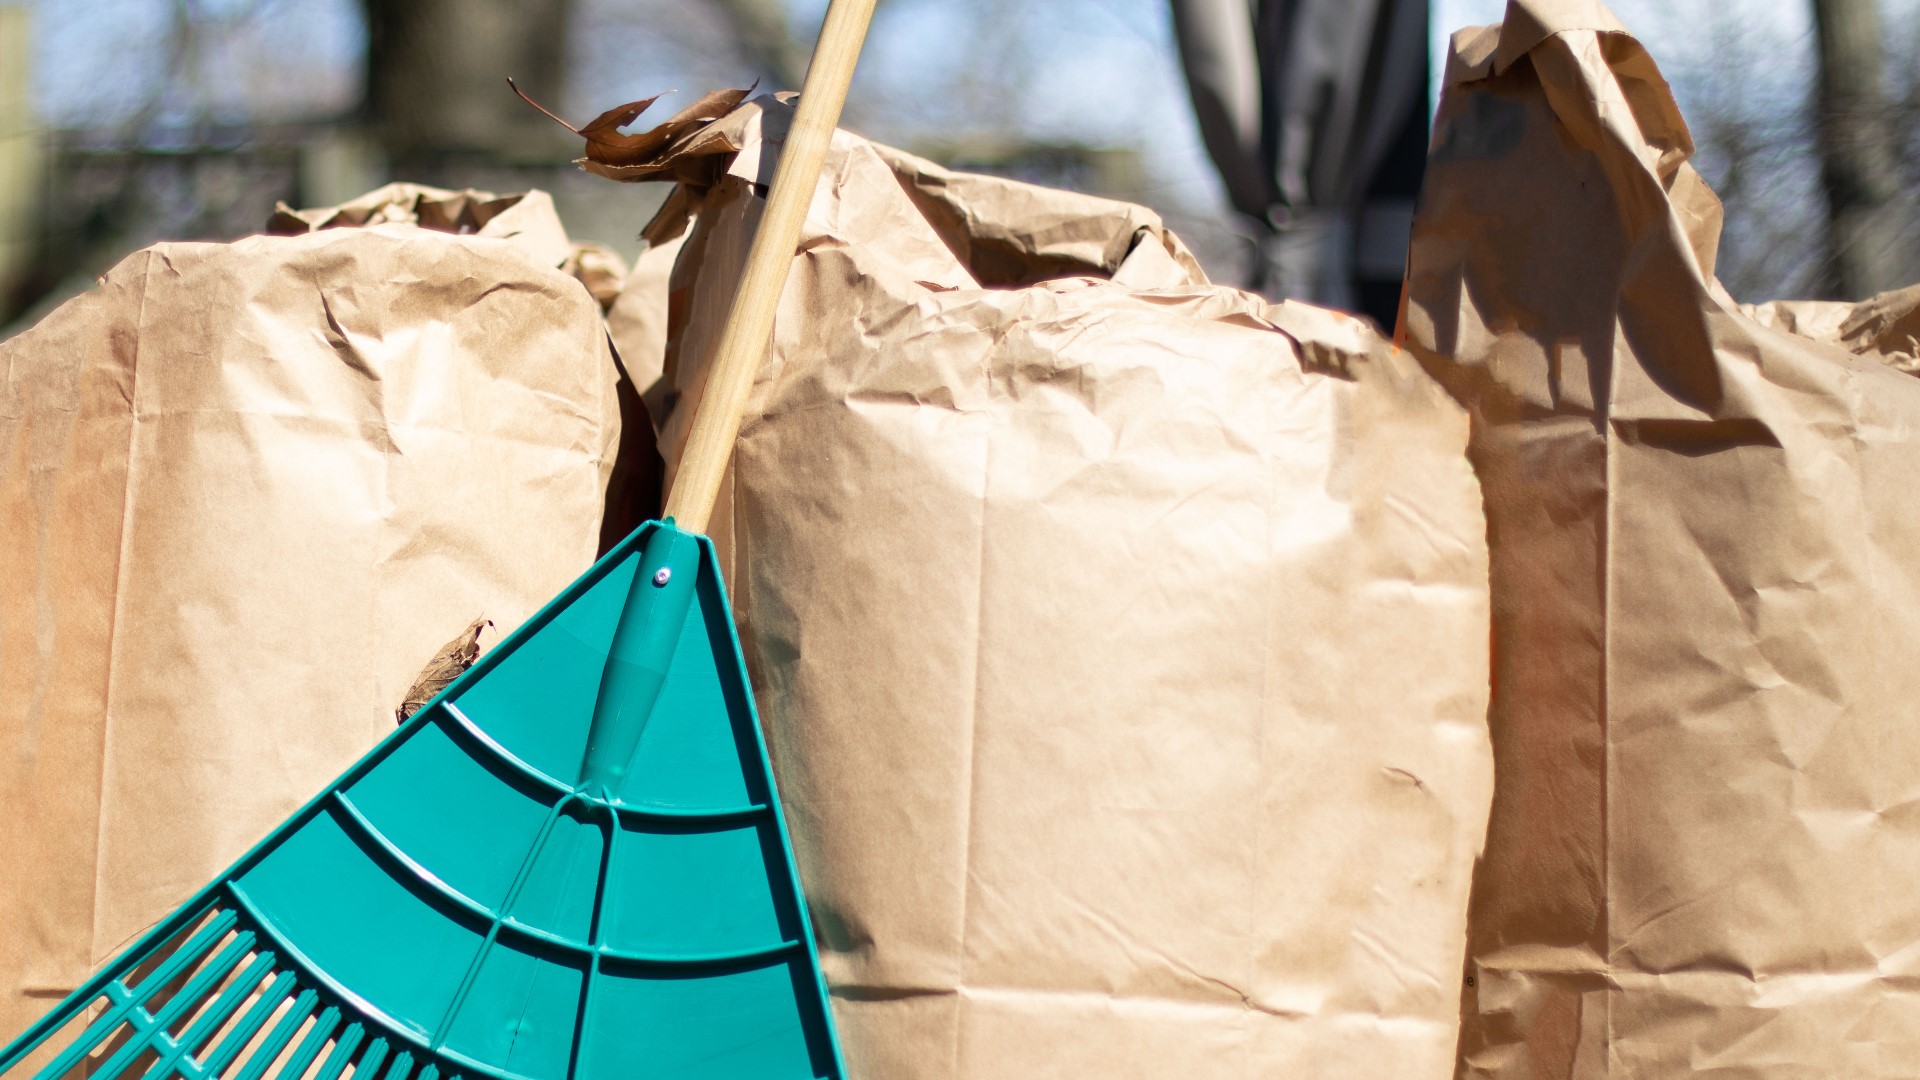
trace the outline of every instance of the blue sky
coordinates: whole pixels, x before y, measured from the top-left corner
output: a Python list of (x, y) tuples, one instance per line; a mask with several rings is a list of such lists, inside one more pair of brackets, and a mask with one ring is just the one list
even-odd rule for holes
[[(892, 0), (876, 23), (854, 93), (875, 137), (904, 141), (914, 130), (1017, 129), (1033, 136), (1140, 148), (1147, 158), (1157, 201), (1182, 203), (1203, 214), (1220, 209), (1222, 197), (1197, 137), (1173, 51), (1165, 0)], [(199, 0), (203, 10), (236, 18), (203, 56), (194, 78), (163, 91), (162, 115), (298, 117), (334, 113), (353, 103), (364, 36), (355, 0)], [(34, 98), (43, 120), (57, 124), (112, 124), (167, 85), (160, 42), (172, 0), (28, 0), (36, 19)], [(670, 0), (582, 0), (573, 83), (559, 100), (566, 111), (580, 117), (613, 103), (673, 88), (692, 93), (739, 78), (722, 56), (689, 54), (661, 31), (687, 11)], [(1811, 42), (1805, 0), (1618, 0), (1614, 9), (1670, 71), (1686, 107), (1686, 73), (1712, 70), (1700, 27), (1707, 13), (1752, 29), (1780, 61), (1755, 77), (1783, 80), (1788, 100), (1809, 69)], [(1503, 0), (1436, 0), (1434, 51), (1440, 56), (1449, 29), (1499, 20)], [(825, 0), (796, 0), (795, 24), (817, 23)], [(978, 72), (998, 65), (1019, 74), (1012, 86), (984, 85)], [(1883, 5), (1891, 27), (1913, 14), (1919, 0)]]

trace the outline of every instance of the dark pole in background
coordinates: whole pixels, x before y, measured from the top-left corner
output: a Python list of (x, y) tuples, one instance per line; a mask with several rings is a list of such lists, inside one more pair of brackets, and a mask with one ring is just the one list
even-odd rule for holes
[(1251, 223), (1258, 245), (1248, 284), (1270, 296), (1299, 298), (1367, 314), (1389, 329), (1394, 321), (1414, 203), (1424, 169), (1428, 124), (1428, 0), (1170, 0), (1180, 51), (1204, 140), (1235, 209)]
[(1902, 285), (1896, 240), (1904, 230), (1884, 218), (1900, 187), (1892, 117), (1885, 86), (1882, 34), (1873, 0), (1812, 0), (1818, 44), (1817, 128), (1829, 222), (1827, 291), (1834, 298), (1856, 300)]

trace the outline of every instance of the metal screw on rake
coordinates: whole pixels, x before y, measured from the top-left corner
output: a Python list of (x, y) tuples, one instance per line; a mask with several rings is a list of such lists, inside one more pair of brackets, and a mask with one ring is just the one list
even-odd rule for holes
[(723, 585), (705, 528), (875, 0), (833, 0), (663, 520), (643, 526), (243, 858), (0, 1053), (0, 1074), (192, 1080), (291, 1078), (378, 1080), (845, 1079), (816, 953)]

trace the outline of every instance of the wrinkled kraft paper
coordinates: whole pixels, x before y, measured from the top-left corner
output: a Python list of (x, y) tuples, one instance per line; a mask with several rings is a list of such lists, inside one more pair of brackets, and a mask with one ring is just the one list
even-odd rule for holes
[[(624, 498), (610, 498), (610, 506), (627, 506), (626, 521), (620, 522), (628, 529), (649, 518), (658, 517), (663, 503), (664, 464), (654, 434), (654, 423), (648, 404), (642, 400), (643, 392), (661, 387), (669, 319), (669, 276), (685, 236), (650, 246), (639, 255), (606, 313), (607, 326), (623, 376), (619, 389), (623, 415), (618, 471), (627, 481), (614, 487)], [(610, 528), (603, 534), (608, 546), (618, 539)], [(610, 513), (610, 526), (618, 519)], [(650, 404), (660, 407), (657, 398)]]
[(472, 189), (456, 191), (397, 181), (335, 206), (300, 211), (280, 202), (266, 229), (270, 234), (297, 235), (324, 229), (388, 223), (415, 224), (431, 230), (509, 240), (541, 264), (555, 266), (580, 281), (605, 311), (620, 295), (629, 271), (620, 255), (604, 243), (570, 240), (548, 193), (537, 189), (506, 195)]
[(281, 202), (268, 224), (268, 233), (294, 236), (320, 230), (387, 223), (414, 224), (430, 230), (506, 240), (540, 265), (556, 267), (579, 282), (605, 312), (608, 337), (618, 344), (615, 354), (617, 425), (608, 429), (618, 435), (618, 448), (606, 459), (610, 469), (599, 548), (603, 553), (659, 512), (663, 469), (639, 390), (657, 381), (663, 362), (667, 299), (665, 273), (676, 247), (646, 251), (630, 272), (619, 254), (604, 244), (570, 239), (548, 193), (537, 189), (505, 195), (470, 188), (457, 191), (397, 181), (335, 206), (298, 211)]
[[(456, 234), (393, 222), (215, 244), (163, 244), (128, 256), (98, 286), (0, 347), (0, 818), (0, 1039), (9, 1040), (139, 932), (171, 911), (394, 727), (394, 710), (434, 650), (480, 614), (509, 632), (594, 559), (618, 422), (612, 362), (598, 304), (556, 266), (566, 248), (530, 249), (515, 238)], [(531, 234), (558, 234), (550, 209)]]
[(1811, 307), (1804, 337), (1744, 314), (1712, 277), (1721, 208), (1689, 164), (1690, 136), (1650, 56), (1596, 3), (1512, 2), (1502, 25), (1456, 35), (1411, 254), (1406, 327), (1423, 361), (1475, 410), (1473, 456), (1486, 492), (1494, 559), (1496, 799), (1473, 904), (1460, 1074), (1499, 1078), (1912, 1077), (1920, 1064), (1920, 905), (1914, 898), (1920, 855), (1920, 663), (1920, 486), (1920, 384), (1880, 358), (1812, 340), (1848, 322)]
[(1819, 341), (1833, 344), (1909, 373), (1920, 373), (1920, 284), (1885, 292), (1860, 302), (1785, 300), (1753, 305), (1741, 305), (1741, 310), (1764, 324)]
[(397, 181), (335, 206), (301, 210), (279, 202), (265, 230), (273, 235), (298, 235), (334, 228), (390, 224), (416, 225), (437, 232), (505, 239), (531, 259), (544, 266), (561, 266), (574, 256), (577, 245), (571, 242), (555, 210), (550, 194), (539, 190), (504, 195), (472, 189), (456, 191)]
[[(1182, 245), (1142, 208), (940, 169), (840, 132), (816, 192), (716, 525), (853, 1076), (867, 1080), (1449, 1076), (1455, 1047), (1467, 888), (1492, 790), (1486, 733), (1488, 602), (1482, 500), (1466, 459), (1467, 417), (1416, 364), (1355, 319), (1209, 285)], [(760, 130), (784, 130), (788, 108), (764, 97), (664, 148), (682, 184), (650, 231), (665, 239), (697, 214), (673, 274), (662, 446), (675, 460), (762, 203), (774, 157)]]

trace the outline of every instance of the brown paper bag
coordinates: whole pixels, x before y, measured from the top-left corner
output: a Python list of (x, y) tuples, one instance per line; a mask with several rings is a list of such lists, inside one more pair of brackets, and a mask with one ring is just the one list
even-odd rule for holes
[(1511, 1078), (1910, 1077), (1920, 1062), (1920, 907), (1913, 894), (1920, 844), (1920, 731), (1910, 715), (1920, 695), (1920, 573), (1920, 383), (1876, 360), (1768, 326), (1738, 308), (1712, 278), (1720, 206), (1688, 163), (1690, 136), (1650, 56), (1598, 4), (1515, 0), (1503, 25), (1456, 34), (1411, 253), (1406, 327), (1423, 361), (1475, 410), (1473, 453), (1486, 494), (1493, 554), (1496, 798), (1471, 921), (1461, 1075)]
[(280, 202), (265, 229), (273, 235), (298, 235), (333, 228), (389, 224), (417, 225), (433, 231), (505, 239), (541, 265), (560, 266), (572, 255), (574, 247), (556, 213), (550, 194), (539, 190), (504, 195), (472, 189), (456, 191), (405, 182), (393, 182), (336, 206), (299, 210)]
[(683, 241), (683, 235), (663, 244), (653, 245), (643, 251), (621, 283), (618, 293), (606, 313), (609, 334), (627, 371), (644, 397), (655, 388), (664, 370), (669, 314), (669, 278)]
[[(1416, 365), (1356, 319), (1209, 285), (1177, 239), (1142, 208), (954, 173), (839, 133), (813, 202), (716, 525), (853, 1076), (876, 1080), (1348, 1077), (1443, 1078), (1452, 1070), (1468, 872), (1482, 836), (1488, 788), (1485, 521), (1465, 457), (1466, 417)], [(755, 223), (788, 109), (764, 97), (661, 149), (682, 183), (651, 232), (664, 238), (698, 210), (673, 276), (662, 445), (675, 458)]]
[(84, 294), (0, 348), (0, 822), (0, 1043), (11, 1039), (132, 937), (173, 909), (392, 728), (395, 710), (422, 664), (476, 615), (508, 632), (593, 560), (618, 424), (613, 369), (599, 308), (581, 285), (554, 268), (567, 246), (558, 222), (529, 195), (515, 236), (459, 235), (397, 222), (219, 244), (163, 244), (131, 255)]
[(1776, 301), (1754, 305), (1741, 305), (1741, 311), (1767, 325), (1819, 341), (1839, 345), (1853, 353), (1879, 361), (1904, 372), (1920, 374), (1920, 284), (1879, 294), (1856, 304), (1834, 301)]
[(281, 201), (265, 229), (273, 235), (299, 235), (326, 229), (388, 223), (417, 225), (430, 230), (506, 240), (542, 266), (555, 266), (581, 283), (605, 311), (620, 294), (628, 271), (620, 254), (603, 244), (570, 240), (548, 193), (537, 189), (505, 195), (475, 189), (451, 190), (406, 182), (393, 182), (337, 206), (298, 210)]

